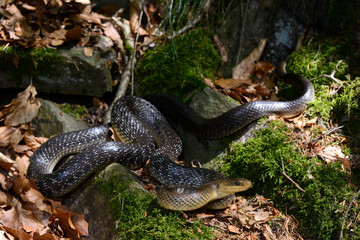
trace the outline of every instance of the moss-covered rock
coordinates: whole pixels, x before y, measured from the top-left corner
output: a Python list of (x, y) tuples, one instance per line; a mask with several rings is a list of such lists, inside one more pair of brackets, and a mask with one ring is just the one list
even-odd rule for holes
[(79, 95), (102, 96), (104, 93), (112, 91), (111, 63), (115, 62), (116, 54), (111, 52), (104, 53), (98, 50), (94, 50), (92, 56), (85, 56), (83, 48), (79, 47), (57, 50), (49, 48), (30, 48), (0, 47), (0, 86), (3, 88), (25, 88), (32, 82), (39, 92)]
[[(298, 148), (297, 143), (291, 143), (287, 132), (289, 131), (280, 121), (274, 121), (267, 128), (263, 129), (256, 133), (254, 138), (249, 139), (244, 145), (240, 143), (233, 145), (231, 149), (226, 156), (218, 160), (222, 162), (224, 172), (231, 177), (242, 177), (250, 179), (255, 184), (248, 194), (257, 193), (263, 194), (274, 201), (278, 207), (284, 211), (294, 215), (300, 222), (305, 230), (305, 234), (316, 239), (336, 239), (339, 235), (342, 221), (346, 207), (355, 191), (348, 183), (349, 174), (345, 171), (343, 171), (339, 163), (333, 163), (326, 165), (316, 157), (310, 158)], [(304, 189), (304, 193), (300, 190), (282, 174), (282, 163), (284, 164), (284, 168), (287, 175)]]
[[(345, 113), (349, 115), (352, 113), (360, 111), (359, 103), (360, 95), (358, 88), (360, 85), (360, 79), (349, 76), (353, 73), (348, 63), (352, 61), (351, 54), (348, 46), (351, 45), (348, 38), (344, 37), (338, 38), (329, 38), (324, 40), (314, 39), (310, 44), (305, 44), (297, 51), (290, 55), (287, 68), (289, 72), (298, 74), (310, 79), (314, 86), (316, 95), (314, 100), (310, 105), (306, 113), (312, 116), (318, 115), (327, 121), (333, 116), (341, 116)], [(334, 80), (323, 75), (330, 75), (334, 71)]]
[(97, 181), (98, 185), (103, 193), (107, 194), (110, 198), (109, 203), (112, 210), (112, 214), (118, 225), (113, 230), (119, 239), (211, 239), (214, 234), (211, 228), (206, 227), (197, 221), (190, 223), (184, 218), (182, 213), (167, 210), (159, 206), (157, 202), (156, 197), (148, 192), (147, 193), (140, 189), (135, 190), (120, 180), (119, 182), (119, 176), (111, 176), (105, 181)]
[(216, 50), (210, 33), (203, 29), (199, 29), (178, 37), (166, 44), (158, 46), (156, 49), (147, 51), (138, 64), (136, 70), (136, 76), (141, 94), (163, 93), (172, 95), (185, 100), (189, 93), (195, 90), (202, 90), (205, 85), (200, 75), (214, 79), (218, 67), (221, 60), (220, 56)]

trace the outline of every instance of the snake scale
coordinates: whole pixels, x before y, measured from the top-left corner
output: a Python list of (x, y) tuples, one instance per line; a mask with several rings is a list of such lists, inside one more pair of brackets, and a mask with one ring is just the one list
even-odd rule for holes
[[(311, 83), (305, 78), (298, 75), (286, 74), (281, 78), (300, 89), (301, 95), (296, 100), (279, 102), (271, 101), (259, 101), (247, 103), (233, 109), (213, 119), (205, 119), (179, 101), (169, 96), (159, 95), (147, 96), (143, 98), (131, 96), (125, 96), (117, 100), (112, 111), (112, 125), (122, 142), (115, 142), (110, 140), (109, 126), (100, 126), (58, 135), (48, 140), (31, 156), (28, 177), (34, 179), (39, 190), (45, 195), (52, 198), (61, 196), (68, 193), (95, 172), (114, 162), (120, 163), (132, 169), (142, 167), (150, 159), (148, 166), (153, 177), (164, 186), (157, 188), (157, 198), (160, 205), (166, 208), (174, 210), (193, 210), (204, 206), (215, 209), (225, 208), (233, 199), (234, 193), (246, 190), (251, 187), (251, 181), (243, 178), (230, 179), (212, 170), (201, 168), (196, 168), (179, 165), (174, 162), (180, 155), (182, 148), (182, 144), (179, 137), (169, 124), (166, 118), (172, 119), (184, 125), (189, 131), (202, 138), (214, 139), (230, 135), (252, 122), (264, 116), (273, 115), (286, 116), (298, 114), (303, 111), (314, 97), (314, 89)], [(69, 160), (55, 170), (54, 169), (59, 160), (65, 156), (77, 153)]]

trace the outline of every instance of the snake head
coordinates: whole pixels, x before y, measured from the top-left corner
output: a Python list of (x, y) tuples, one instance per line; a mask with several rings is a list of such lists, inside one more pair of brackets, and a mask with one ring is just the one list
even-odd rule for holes
[(247, 190), (252, 186), (252, 182), (250, 180), (242, 178), (238, 178), (230, 179), (226, 178), (224, 179), (219, 179), (214, 182), (216, 182), (217, 194), (219, 195), (218, 198), (221, 198), (237, 192), (239, 192)]

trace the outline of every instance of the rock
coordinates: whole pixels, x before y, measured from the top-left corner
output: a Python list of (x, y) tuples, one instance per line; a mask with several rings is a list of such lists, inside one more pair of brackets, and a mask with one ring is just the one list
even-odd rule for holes
[[(188, 132), (181, 126), (172, 124), (183, 141), (183, 151), (181, 156), (181, 160), (190, 163), (194, 161), (204, 164), (213, 159), (227, 149), (231, 142), (238, 140), (243, 135), (250, 130), (255, 123), (245, 128), (241, 131), (230, 136), (221, 139), (211, 140), (202, 139)], [(203, 92), (196, 93), (188, 106), (190, 107), (202, 116), (206, 118), (214, 118), (231, 109), (240, 105), (237, 101), (208, 87), (205, 87)]]
[[(271, 62), (276, 65), (280, 60), (285, 60), (290, 53), (295, 49), (298, 39), (310, 22), (313, 26), (317, 26), (319, 31), (324, 31), (324, 27), (327, 23), (328, 19), (328, 1), (322, 0), (318, 0), (306, 3), (300, 0), (294, 1), (282, 1), (268, 0), (262, 1), (256, 0), (254, 1), (235, 1), (229, 2), (225, 8), (228, 9), (221, 24), (218, 25), (215, 31), (228, 51), (228, 62), (225, 64), (222, 72), (226, 76), (231, 76), (232, 68), (242, 61), (241, 60), (248, 56), (252, 50), (258, 46), (260, 39), (265, 38), (269, 40), (263, 54), (263, 59)], [(300, 12), (299, 9), (305, 9)]]
[(108, 166), (93, 179), (84, 183), (74, 192), (63, 199), (64, 204), (74, 211), (81, 213), (85, 215), (85, 219), (89, 224), (89, 235), (86, 239), (96, 240), (101, 239), (118, 239), (114, 233), (116, 219), (113, 218), (112, 213), (112, 209), (110, 208), (108, 196), (103, 194), (100, 190), (96, 182), (99, 181), (106, 181), (111, 177), (116, 177), (125, 184), (130, 191), (138, 190), (137, 194), (152, 194), (144, 189), (143, 185), (129, 169), (119, 164), (115, 163)]
[(33, 119), (32, 124), (35, 130), (34, 131), (35, 136), (50, 137), (61, 133), (78, 130), (84, 129), (88, 127), (83, 121), (78, 120), (74, 119), (70, 114), (65, 113), (54, 103), (50, 101), (42, 99), (39, 99), (41, 106), (39, 110), (38, 115)]
[(104, 53), (98, 50), (94, 50), (92, 56), (90, 57), (84, 55), (84, 49), (79, 47), (72, 47), (74, 48), (59, 50), (59, 55), (63, 57), (63, 61), (56, 62), (56, 66), (49, 65), (49, 69), (38, 69), (37, 74), (25, 72), (15, 78), (12, 74), (0, 69), (0, 84), (1, 88), (26, 88), (30, 83), (32, 81), (38, 91), (41, 92), (63, 94), (76, 95), (101, 96), (105, 93), (112, 91), (113, 82), (110, 70), (107, 66), (115, 65), (116, 54), (112, 52), (108, 52)]
[[(101, 192), (96, 181), (106, 181), (111, 177), (115, 177), (120, 181), (124, 182), (129, 190), (135, 191), (139, 194), (152, 194), (145, 190), (143, 185), (129, 169), (117, 163), (113, 163), (107, 167), (93, 178), (86, 181), (73, 191), (62, 198), (63, 203), (72, 210), (85, 215), (85, 219), (89, 224), (89, 236), (83, 239), (91, 239), (95, 240), (100, 239), (117, 239), (113, 231), (115, 227), (115, 220), (112, 216), (112, 211), (109, 204), (109, 197)], [(88, 127), (84, 122), (75, 119), (70, 115), (63, 112), (57, 105), (50, 101), (39, 98), (41, 105), (38, 115), (33, 121), (33, 125), (36, 135), (49, 137), (60, 133), (84, 129)]]

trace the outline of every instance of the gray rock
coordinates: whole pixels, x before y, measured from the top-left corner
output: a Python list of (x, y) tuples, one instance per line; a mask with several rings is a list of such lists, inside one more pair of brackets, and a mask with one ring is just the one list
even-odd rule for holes
[[(251, 129), (254, 124), (251, 124), (239, 132), (225, 138), (213, 140), (208, 140), (202, 139), (190, 133), (180, 125), (174, 125), (175, 130), (180, 136), (183, 142), (183, 149), (181, 159), (182, 160), (188, 163), (194, 162), (198, 162), (201, 164), (205, 164), (216, 157), (227, 149), (231, 142), (235, 141)], [(240, 105), (237, 101), (208, 87), (206, 87), (203, 92), (199, 92), (193, 97), (189, 106), (190, 107), (202, 116), (206, 118), (214, 118), (231, 109)]]
[(82, 184), (75, 192), (71, 193), (68, 197), (63, 199), (63, 203), (71, 209), (85, 215), (85, 219), (89, 224), (89, 236), (84, 239), (96, 240), (100, 239), (113, 240), (118, 239), (114, 233), (116, 219), (114, 219), (109, 203), (109, 197), (101, 192), (96, 181), (106, 181), (111, 177), (115, 177), (124, 183), (130, 191), (138, 190), (135, 193), (142, 194), (152, 194), (144, 189), (143, 185), (134, 175), (129, 169), (119, 164), (115, 163), (108, 166), (93, 179)]
[(14, 80), (12, 75), (0, 69), (0, 84), (1, 88), (25, 88), (30, 84), (31, 80), (39, 92), (75, 95), (101, 96), (105, 93), (112, 91), (113, 82), (110, 70), (107, 66), (114, 64), (116, 58), (116, 54), (112, 52), (104, 53), (95, 49), (91, 58), (84, 55), (84, 49), (79, 47), (74, 47), (70, 49), (59, 50), (59, 55), (64, 56), (64, 61), (59, 62), (57, 66), (53, 67), (54, 71), (46, 71), (46, 69), (39, 69), (40, 74), (30, 76), (28, 72), (23, 73), (20, 79)]
[(228, 1), (225, 8), (227, 12), (223, 13), (224, 18), (221, 24), (219, 24), (215, 30), (220, 39), (228, 50), (228, 62), (224, 65), (223, 72), (224, 76), (231, 76), (232, 68), (238, 64), (243, 59), (249, 55), (253, 49), (257, 47), (260, 39), (265, 38), (269, 40), (263, 54), (262, 59), (267, 60), (275, 64), (282, 60), (285, 60), (290, 53), (294, 50), (299, 37), (302, 33), (306, 26), (310, 23), (317, 27), (315, 30), (324, 31), (326, 25), (328, 20), (328, 1), (322, 0), (317, 0), (309, 2), (305, 2), (300, 0), (292, 1), (286, 1), (266, 0), (264, 1), (257, 0), (253, 1)]
[(83, 121), (77, 120), (70, 115), (64, 112), (54, 103), (50, 101), (42, 99), (39, 99), (41, 106), (39, 110), (38, 115), (33, 119), (32, 124), (35, 130), (34, 131), (35, 136), (50, 137), (61, 133), (78, 130), (84, 129), (88, 127)]
[[(85, 219), (89, 224), (89, 236), (83, 238), (93, 240), (104, 239), (117, 239), (113, 231), (115, 227), (115, 223), (116, 219), (113, 219), (112, 212), (109, 205), (109, 197), (101, 192), (96, 182), (99, 181), (106, 181), (112, 176), (123, 182), (129, 190), (135, 191), (139, 194), (152, 194), (144, 189), (142, 182), (138, 180), (136, 176), (127, 168), (119, 164), (115, 163), (108, 166), (94, 177), (83, 183), (71, 193), (62, 198), (63, 203), (72, 210), (85, 215)], [(55, 104), (51, 101), (40, 99), (41, 105), (38, 115), (33, 121), (33, 125), (36, 135), (49, 137), (60, 133), (84, 129), (88, 127), (84, 122), (77, 120), (70, 115), (64, 112)]]

